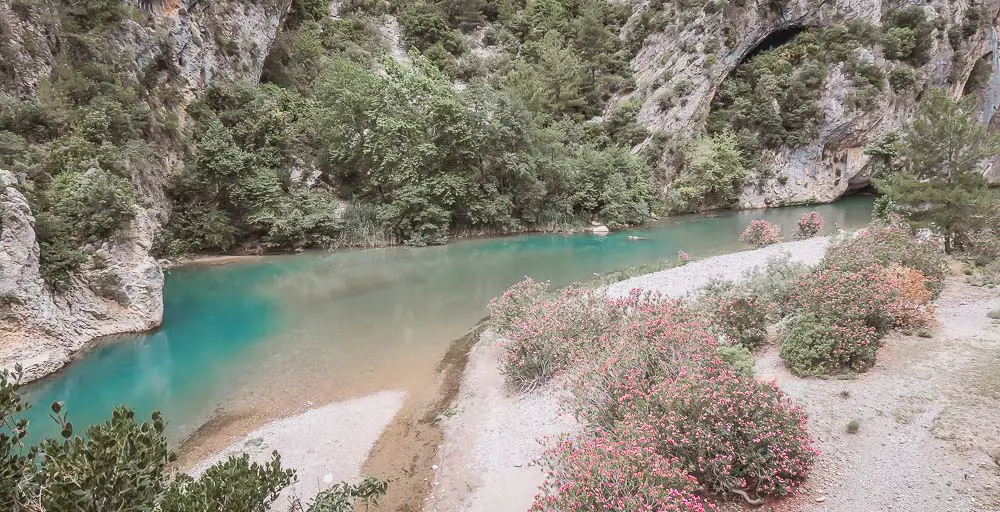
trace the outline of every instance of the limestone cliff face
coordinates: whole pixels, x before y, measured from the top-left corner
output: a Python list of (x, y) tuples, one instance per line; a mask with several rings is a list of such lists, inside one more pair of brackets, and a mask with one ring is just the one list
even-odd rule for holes
[[(833, 201), (850, 189), (867, 185), (871, 169), (862, 148), (885, 133), (898, 129), (911, 114), (921, 91), (929, 87), (949, 87), (954, 95), (960, 95), (978, 59), (996, 60), (998, 2), (991, 0), (984, 5), (988, 17), (956, 52), (940, 27), (961, 25), (967, 11), (977, 4), (968, 0), (947, 3), (938, 1), (922, 5), (929, 21), (938, 21), (929, 62), (916, 70), (917, 86), (898, 94), (887, 88), (877, 99), (877, 106), (862, 113), (846, 110), (844, 100), (854, 86), (845, 77), (841, 65), (831, 66), (820, 101), (824, 112), (818, 137), (805, 146), (769, 152), (764, 157), (774, 176), (745, 186), (738, 203), (744, 208)], [(643, 99), (638, 121), (654, 132), (702, 134), (713, 97), (724, 80), (769, 36), (792, 28), (827, 27), (859, 18), (879, 27), (884, 8), (901, 6), (878, 0), (838, 0), (823, 2), (794, 0), (778, 13), (766, 2), (746, 2), (744, 7), (727, 6), (711, 14), (700, 12), (690, 17), (679, 16), (648, 38), (633, 61), (638, 95)], [(985, 117), (1000, 127), (1000, 119), (996, 118), (996, 106), (1000, 98), (1000, 85), (995, 78), (979, 94)], [(687, 91), (686, 100), (664, 110), (657, 100), (658, 94), (675, 90), (681, 83)], [(873, 63), (887, 72), (890, 67), (880, 48), (858, 49), (859, 61)]]
[(12, 173), (0, 170), (0, 232), (0, 360), (6, 368), (20, 362), (29, 380), (54, 371), (67, 362), (72, 354), (94, 338), (115, 333), (144, 331), (160, 325), (162, 315), (162, 293), (163, 275), (155, 260), (148, 255), (155, 223), (146, 211), (140, 211), (131, 227), (113, 242), (95, 250), (105, 264), (98, 267), (92, 266), (76, 276), (65, 291), (58, 293), (49, 290), (39, 272), (39, 249), (34, 230), (35, 221), (27, 201), (16, 187), (16, 180)]
[[(111, 241), (93, 249), (100, 264), (87, 266), (64, 291), (55, 292), (45, 285), (39, 273), (39, 249), (34, 230), (35, 221), (26, 198), (18, 189), (23, 179), (8, 171), (0, 171), (0, 367), (10, 368), (19, 362), (25, 369), (26, 379), (36, 378), (56, 370), (68, 362), (72, 354), (97, 337), (119, 333), (145, 331), (159, 326), (163, 318), (163, 273), (150, 252), (155, 234), (170, 208), (164, 190), (170, 174), (180, 162), (181, 148), (164, 148), (159, 165), (133, 172), (133, 183), (141, 199), (134, 222)], [(179, 82), (185, 105), (214, 80), (257, 80), (288, 5), (282, 1), (236, 1), (202, 2), (195, 0), (169, 1), (144, 24), (129, 22), (113, 41), (123, 55), (133, 56), (136, 76), (148, 75), (151, 69)], [(9, 1), (0, 1), (0, 16), (10, 28), (9, 61), (14, 79), (5, 94), (32, 95), (52, 67), (51, 40), (39, 40), (37, 35), (44, 32), (14, 15)], [(183, 109), (176, 114), (184, 124)]]

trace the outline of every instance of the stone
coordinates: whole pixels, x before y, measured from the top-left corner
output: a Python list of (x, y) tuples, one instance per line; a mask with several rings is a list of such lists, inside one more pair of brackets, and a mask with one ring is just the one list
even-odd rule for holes
[(591, 231), (596, 235), (607, 235), (610, 231), (608, 227), (602, 224), (592, 227)]
[[(659, 132), (682, 139), (703, 132), (713, 98), (722, 82), (770, 36), (797, 27), (827, 27), (853, 20), (865, 21), (879, 27), (884, 9), (898, 6), (885, 0), (790, 0), (777, 17), (768, 2), (748, 2), (739, 8), (729, 6), (717, 12), (690, 10), (671, 16), (646, 38), (631, 64), (635, 74), (635, 92), (620, 96), (619, 103), (637, 100), (642, 104), (637, 121), (654, 133)], [(1000, 124), (1000, 51), (990, 23), (976, 28), (954, 57), (946, 37), (935, 37), (927, 64), (916, 70), (917, 86), (896, 94), (887, 85), (872, 109), (852, 110), (845, 107), (847, 97), (856, 89), (841, 64), (831, 66), (819, 103), (825, 116), (816, 138), (804, 146), (766, 152), (762, 157), (771, 177), (746, 183), (737, 203), (742, 209), (834, 201), (849, 190), (866, 186), (873, 172), (863, 148), (886, 133), (899, 130), (914, 110), (919, 93), (929, 87), (945, 87), (958, 97), (977, 60), (988, 57), (994, 59), (994, 78), (979, 94), (979, 105), (991, 127)], [(962, 14), (975, 4), (970, 0), (959, 0), (954, 4), (938, 0), (923, 4), (932, 24), (942, 11), (947, 25), (962, 26)], [(854, 59), (878, 66), (886, 75), (897, 64), (863, 47), (855, 52)], [(984, 176), (1000, 181), (1000, 158), (984, 167)], [(658, 99), (663, 95), (673, 95), (683, 88), (684, 97), (665, 108)], [(985, 19), (995, 19), (998, 9), (997, 2), (989, 2)], [(670, 190), (670, 164), (664, 193)], [(651, 137), (637, 148), (653, 143)]]

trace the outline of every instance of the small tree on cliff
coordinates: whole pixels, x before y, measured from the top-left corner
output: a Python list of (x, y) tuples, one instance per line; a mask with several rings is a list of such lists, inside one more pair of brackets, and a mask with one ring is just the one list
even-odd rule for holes
[(984, 160), (1000, 153), (1000, 137), (990, 133), (987, 126), (978, 123), (976, 109), (970, 102), (951, 99), (943, 89), (929, 90), (918, 107), (914, 118), (904, 129), (903, 165), (900, 171), (883, 180), (877, 180), (876, 184), (902, 211), (914, 225), (928, 227), (943, 236), (946, 253), (968, 246), (968, 233), (982, 228), (987, 221), (993, 201), (986, 180), (979, 170), (979, 164)]

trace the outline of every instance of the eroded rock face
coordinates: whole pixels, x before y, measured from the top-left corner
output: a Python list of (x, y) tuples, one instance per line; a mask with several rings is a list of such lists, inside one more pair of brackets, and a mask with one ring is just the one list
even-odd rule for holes
[[(900, 6), (877, 0), (839, 0), (827, 2), (792, 0), (779, 12), (765, 2), (746, 2), (744, 7), (735, 7), (732, 2), (710, 14), (700, 11), (678, 15), (659, 31), (648, 37), (632, 63), (636, 77), (637, 91), (622, 99), (640, 98), (643, 104), (637, 120), (653, 132), (673, 134), (703, 134), (713, 97), (721, 84), (767, 36), (796, 27), (828, 27), (858, 18), (880, 27), (883, 8)], [(917, 84), (910, 90), (897, 94), (889, 88), (877, 98), (877, 106), (862, 113), (845, 110), (844, 99), (852, 89), (851, 81), (845, 78), (840, 65), (831, 65), (820, 102), (825, 113), (818, 137), (805, 146), (764, 153), (764, 157), (774, 176), (745, 186), (738, 203), (742, 208), (750, 208), (833, 201), (849, 190), (867, 185), (871, 169), (863, 148), (887, 132), (897, 130), (912, 115), (919, 93), (927, 87), (948, 87), (955, 96), (960, 95), (977, 60), (997, 56), (996, 20), (999, 2), (991, 0), (984, 5), (987, 18), (956, 52), (942, 29), (935, 29), (930, 61), (916, 70)], [(929, 5), (921, 4), (931, 22), (941, 17), (950, 26), (961, 26), (967, 11), (977, 5), (969, 0), (948, 3), (936, 1)], [(993, 117), (1000, 98), (1000, 80), (994, 79), (979, 95), (984, 114)], [(887, 73), (891, 67), (878, 46), (857, 51), (858, 61), (874, 63)], [(684, 100), (664, 109), (658, 101), (660, 94), (679, 89), (687, 91)]]
[[(17, 189), (15, 176), (8, 171), (0, 171), (0, 179), (5, 185), (0, 191), (0, 366), (9, 368), (20, 362), (28, 379), (36, 378), (62, 367), (74, 352), (96, 337), (117, 333), (145, 331), (158, 326), (162, 318), (162, 293), (163, 275), (149, 251), (155, 226), (144, 211), (140, 211), (135, 222), (111, 244), (96, 250), (102, 268), (89, 267), (75, 277), (65, 291), (57, 293), (49, 289), (39, 273), (39, 249), (34, 230), (35, 221), (27, 200)], [(107, 290), (112, 284), (115, 291)]]
[[(163, 273), (150, 252), (155, 234), (170, 208), (165, 192), (169, 176), (180, 162), (182, 148), (165, 148), (158, 166), (136, 170), (131, 178), (140, 198), (135, 219), (125, 231), (95, 250), (96, 257), (61, 291), (54, 291), (44, 283), (39, 271), (39, 247), (34, 232), (35, 219), (13, 173), (0, 169), (0, 361), (2, 369), (22, 364), (28, 381), (52, 372), (67, 363), (72, 355), (93, 339), (111, 334), (146, 331), (161, 325)], [(145, 25), (130, 21), (113, 42), (123, 55), (134, 56), (134, 70), (137, 79), (153, 70), (178, 83), (186, 105), (215, 80), (259, 80), (264, 61), (271, 48), (288, 5), (284, 2), (167, 0)], [(40, 80), (51, 71), (53, 54), (47, 47), (55, 42), (37, 37), (46, 31), (20, 19), (11, 9), (10, 2), (0, 1), (0, 18), (9, 28), (13, 75), (12, 85), (2, 92), (21, 96), (34, 94)], [(182, 109), (178, 114), (183, 125), (186, 115)]]

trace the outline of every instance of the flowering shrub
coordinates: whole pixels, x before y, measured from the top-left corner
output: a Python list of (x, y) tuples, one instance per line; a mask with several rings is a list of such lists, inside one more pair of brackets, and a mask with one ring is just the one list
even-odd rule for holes
[(728, 293), (717, 296), (704, 298), (701, 302), (701, 309), (712, 324), (712, 330), (720, 336), (723, 343), (731, 345), (740, 345), (752, 350), (763, 344), (766, 339), (770, 313), (776, 309), (775, 305), (760, 297), (737, 292), (742, 288), (734, 288), (735, 293)]
[(904, 228), (884, 226), (867, 229), (850, 238), (831, 244), (824, 259), (823, 266), (836, 267), (843, 270), (860, 270), (875, 264), (887, 267), (896, 265), (914, 269), (923, 274), (934, 298), (939, 295), (944, 285), (944, 278), (948, 269), (947, 263), (941, 251), (931, 243), (915, 240)]
[(702, 322), (680, 320), (667, 314), (658, 317), (653, 315), (628, 323), (615, 337), (616, 343), (613, 349), (602, 352), (592, 351), (598, 355), (593, 363), (583, 367), (572, 381), (571, 406), (582, 421), (588, 425), (610, 429), (625, 416), (623, 405), (634, 396), (646, 392), (659, 382), (676, 378), (684, 368), (719, 367), (723, 365), (716, 355), (717, 341)]
[(551, 511), (635, 511), (702, 512), (716, 510), (713, 506), (698, 495), (699, 486), (696, 480), (679, 468), (675, 461), (658, 453), (649, 445), (644, 446), (633, 440), (618, 441), (602, 431), (595, 434), (562, 439), (542, 457), (549, 468), (541, 491), (530, 510), (534, 512)]
[(739, 238), (740, 242), (756, 247), (762, 247), (773, 244), (778, 243), (782, 241), (780, 225), (770, 223), (762, 219), (758, 219), (752, 221), (745, 229)]
[(808, 432), (804, 413), (772, 383), (761, 382), (724, 370), (684, 372), (676, 379), (662, 381), (647, 393), (636, 397), (629, 402), (629, 413), (617, 428), (622, 436), (652, 445), (657, 453), (665, 457), (676, 458), (681, 467), (711, 491), (725, 494), (768, 495), (784, 495), (794, 491), (811, 468), (818, 453)]
[(545, 382), (577, 360), (588, 357), (591, 349), (607, 343), (619, 322), (618, 316), (624, 313), (624, 309), (604, 299), (603, 295), (576, 288), (566, 290), (552, 298), (544, 299), (523, 307), (520, 302), (510, 299), (505, 303), (514, 305), (506, 309), (500, 308), (502, 318), (517, 319), (517, 323), (505, 324), (497, 331), (505, 336), (501, 350), (500, 368), (509, 383), (523, 391), (527, 391)]
[(897, 324), (897, 319), (903, 314), (899, 291), (885, 268), (878, 265), (871, 265), (854, 271), (848, 271), (835, 268), (820, 269), (809, 274), (797, 282), (798, 292), (792, 295), (791, 300), (800, 313), (815, 315), (831, 324), (838, 323), (842, 325), (859, 324), (876, 329), (880, 333), (884, 333)]
[(523, 280), (511, 286), (500, 296), (491, 300), (489, 305), (490, 315), (490, 320), (494, 329), (501, 334), (508, 334), (524, 323), (528, 313), (534, 305), (543, 299), (549, 288), (549, 282), (538, 283), (526, 276)]
[(816, 236), (822, 229), (824, 225), (824, 221), (818, 213), (814, 211), (810, 211), (801, 217), (798, 222), (798, 230), (797, 238), (804, 239)]
[(788, 334), (782, 342), (779, 355), (789, 369), (797, 375), (815, 375), (839, 373), (846, 370), (863, 371), (872, 366), (875, 362), (878, 343), (878, 335), (875, 329), (853, 320), (833, 320), (812, 314), (807, 314), (795, 318), (789, 326)]

